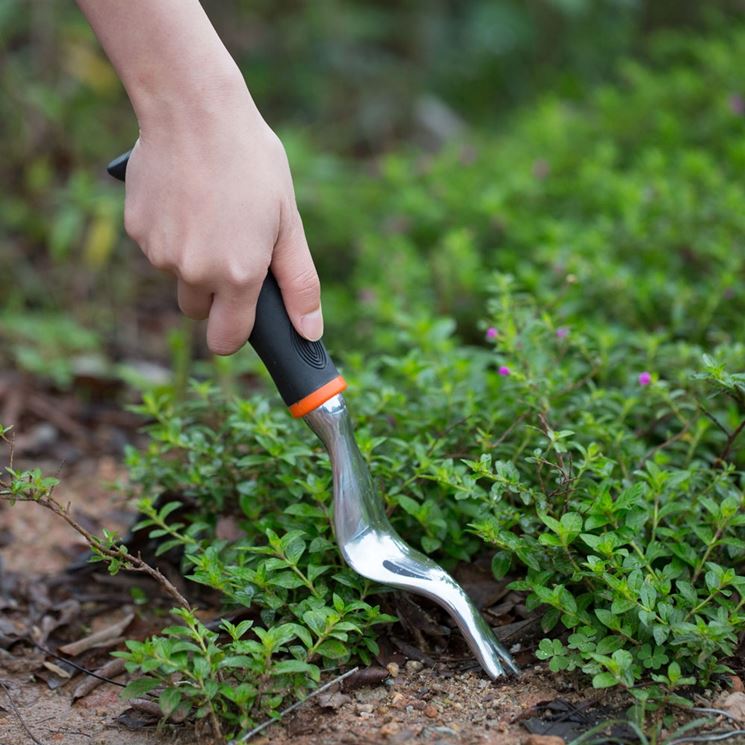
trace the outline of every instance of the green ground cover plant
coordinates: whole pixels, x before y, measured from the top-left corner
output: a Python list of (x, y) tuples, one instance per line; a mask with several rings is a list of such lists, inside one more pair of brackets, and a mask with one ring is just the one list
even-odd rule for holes
[[(308, 235), (318, 236), (331, 348), (350, 383), (349, 399), (362, 448), (398, 531), (449, 567), (488, 551), (496, 578), (507, 577), (541, 614), (545, 636), (536, 653), (555, 671), (587, 676), (597, 688), (622, 686), (643, 702), (681, 695), (689, 684), (707, 685), (726, 669), (745, 626), (745, 439), (744, 315), (745, 311), (745, 189), (741, 177), (745, 158), (745, 30), (736, 28), (717, 38), (660, 37), (650, 67), (625, 64), (619, 84), (594, 91), (581, 106), (550, 98), (521, 117), (506, 136), (431, 156), (397, 152), (378, 161), (373, 174), (358, 174), (338, 160), (296, 158)], [(181, 551), (185, 575), (219, 593), (225, 609), (251, 606), (253, 621), (209, 630), (191, 607), (178, 609), (179, 624), (144, 642), (130, 642), (123, 656), (130, 671), (142, 675), (129, 692), (158, 691), (164, 712), (190, 709), (234, 733), (309, 690), (323, 672), (374, 654), (376, 632), (391, 619), (380, 610), (380, 592), (342, 567), (331, 539), (330, 468), (320, 444), (267, 393), (238, 398), (210, 380), (192, 383), (185, 398), (166, 388), (147, 391), (139, 410), (148, 418), (149, 446), (127, 453), (131, 484), (144, 517), (139, 527), (161, 542), (161, 551)], [(13, 473), (9, 490), (22, 491), (26, 476)], [(219, 526), (228, 518), (235, 529), (229, 540)]]

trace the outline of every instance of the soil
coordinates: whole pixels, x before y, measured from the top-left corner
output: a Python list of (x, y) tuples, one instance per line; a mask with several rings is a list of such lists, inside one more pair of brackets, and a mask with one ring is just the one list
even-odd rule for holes
[[(523, 722), (537, 715), (546, 704), (562, 700), (568, 710), (575, 710), (588, 701), (587, 692), (566, 690), (566, 685), (540, 667), (524, 671), (519, 682), (509, 681), (496, 685), (479, 672), (455, 674), (440, 665), (433, 669), (401, 673), (398, 677), (388, 679), (384, 685), (335, 695), (345, 700), (338, 709), (327, 709), (317, 702), (311, 702), (286, 722), (276, 726), (266, 737), (266, 741), (280, 745), (315, 745), (318, 741), (335, 745), (345, 743), (425, 743), (443, 745), (504, 745), (524, 742), (529, 736)], [(551, 730), (550, 723), (545, 726), (548, 734)]]

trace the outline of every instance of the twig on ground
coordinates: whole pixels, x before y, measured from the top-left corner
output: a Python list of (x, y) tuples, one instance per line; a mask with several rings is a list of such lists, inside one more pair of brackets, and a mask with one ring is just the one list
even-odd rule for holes
[(5, 482), (0, 481), (0, 499), (10, 502), (18, 501), (35, 502), (61, 518), (85, 539), (91, 549), (103, 556), (123, 563), (126, 569), (146, 574), (156, 581), (181, 607), (191, 612), (192, 608), (186, 599), (171, 582), (158, 569), (151, 566), (140, 557), (136, 557), (129, 553), (123, 545), (110, 547), (75, 520), (70, 513), (69, 506), (63, 506), (53, 496), (53, 489), (49, 489), (46, 494), (30, 496), (12, 493)]
[(269, 719), (238, 738), (231, 740), (227, 745), (236, 745), (247, 742), (254, 736), (272, 724), (277, 722), (289, 713), (295, 710), (303, 705), (312, 698), (318, 695), (344, 680), (359, 670), (357, 666), (348, 671), (328, 682), (311, 693), (306, 698), (291, 705), (280, 712), (277, 718)]
[(9, 689), (7, 685), (4, 681), (0, 680), (0, 685), (4, 690), (13, 712), (25, 732), (35, 745), (44, 745), (44, 743), (34, 736), (26, 724), (17, 707), (12, 697)]
[(104, 682), (121, 687), (125, 687), (125, 685), (109, 678), (104, 675), (90, 670), (74, 662), (68, 658), (51, 651), (51, 650), (30, 639), (28, 640), (41, 651), (45, 654), (68, 664), (80, 672)]

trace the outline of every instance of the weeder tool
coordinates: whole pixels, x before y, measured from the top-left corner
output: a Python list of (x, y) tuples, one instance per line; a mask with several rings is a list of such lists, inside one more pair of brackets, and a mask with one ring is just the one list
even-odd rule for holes
[[(280, 394), (294, 417), (302, 418), (323, 443), (330, 457), (333, 473), (334, 521), (336, 540), (343, 559), (358, 574), (375, 582), (420, 594), (436, 602), (452, 616), (478, 661), (492, 679), (518, 670), (510, 655), (498, 642), (489, 626), (459, 584), (435, 562), (403, 541), (390, 524), (381, 498), (376, 491), (367, 465), (356, 444), (351, 419), (342, 393), (348, 386), (330, 358), (322, 342), (309, 342), (296, 332), (287, 314), (277, 282), (270, 272), (265, 280), (258, 299), (255, 324), (249, 341), (269, 371)], [(124, 181), (129, 152), (109, 163), (108, 172), (117, 179)]]

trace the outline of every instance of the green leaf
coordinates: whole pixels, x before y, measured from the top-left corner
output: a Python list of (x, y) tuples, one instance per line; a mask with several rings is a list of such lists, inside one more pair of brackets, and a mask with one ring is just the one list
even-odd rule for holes
[(304, 585), (302, 578), (290, 571), (286, 571), (272, 576), (271, 581), (272, 584), (287, 589), (294, 589)]
[(335, 639), (329, 639), (320, 644), (315, 650), (323, 657), (334, 660), (340, 660), (348, 658), (349, 654), (350, 654), (347, 646), (340, 641)]
[(612, 687), (618, 684), (618, 681), (615, 676), (607, 672), (602, 672), (593, 676), (592, 681), (593, 688), (605, 688)]
[(285, 548), (285, 555), (288, 561), (292, 564), (297, 564), (297, 563), (304, 552), (306, 548), (306, 543), (299, 535), (288, 542)]
[(134, 680), (128, 683), (121, 693), (121, 696), (126, 699), (135, 698), (143, 695), (147, 693), (162, 684), (158, 679), (145, 677)]
[(320, 671), (317, 666), (300, 660), (284, 660), (273, 665), (270, 672), (273, 675), (302, 674), (306, 675), (316, 682), (320, 680)]
[(164, 717), (168, 718), (178, 707), (182, 700), (182, 696), (178, 688), (173, 687), (171, 688), (167, 688), (160, 694), (159, 701), (159, 705), (163, 713)]
[(509, 571), (512, 560), (512, 555), (504, 551), (498, 551), (493, 557), (491, 563), (491, 570), (494, 577), (498, 580), (503, 579)]

